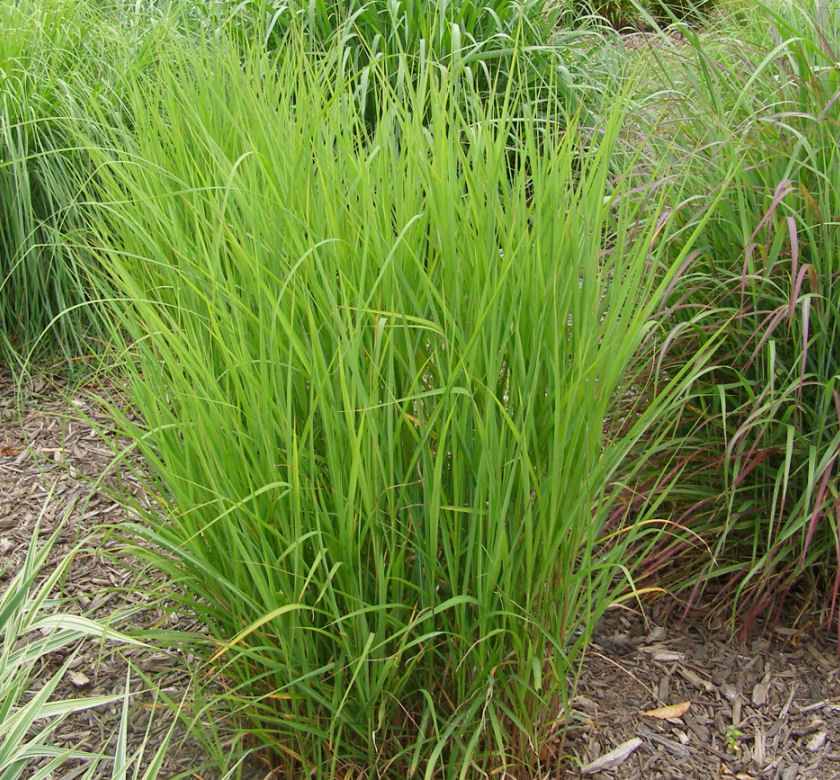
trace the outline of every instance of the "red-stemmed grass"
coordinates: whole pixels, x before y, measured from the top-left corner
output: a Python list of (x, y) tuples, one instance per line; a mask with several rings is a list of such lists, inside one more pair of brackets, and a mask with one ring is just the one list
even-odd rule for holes
[[(840, 354), (837, 350), (840, 309), (840, 149), (840, 72), (837, 45), (840, 17), (836, 4), (796, 3), (783, 10), (760, 6), (742, 19), (738, 40), (719, 32), (713, 40), (685, 30), (691, 48), (681, 54), (683, 73), (662, 69), (681, 99), (669, 99), (668, 150), (691, 193), (716, 192), (728, 171), (738, 171), (713, 209), (700, 201), (696, 211), (709, 219), (689, 268), (678, 277), (659, 315), (660, 344), (649, 343), (648, 377), (638, 376), (640, 386), (649, 387), (690, 364), (698, 371), (678, 419), (670, 422), (669, 445), (649, 448), (650, 463), (634, 490), (648, 500), (654, 490), (667, 491), (669, 518), (686, 532), (664, 539), (648, 553), (642, 569), (685, 595), (685, 611), (696, 605), (712, 580), (717, 604), (743, 632), (759, 622), (773, 623), (792, 592), (805, 580), (808, 590), (821, 594), (823, 622), (840, 628), (838, 617), (840, 492), (837, 479), (840, 448)], [(702, 537), (713, 553), (709, 557), (694, 535)], [(689, 118), (706, 116), (703, 126)]]

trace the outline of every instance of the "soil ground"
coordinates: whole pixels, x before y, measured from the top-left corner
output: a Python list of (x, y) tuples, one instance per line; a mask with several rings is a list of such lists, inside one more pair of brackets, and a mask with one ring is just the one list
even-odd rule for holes
[[(583, 666), (565, 739), (556, 745), (556, 767), (549, 777), (627, 778), (762, 778), (826, 780), (840, 777), (840, 668), (836, 647), (825, 631), (800, 619), (744, 642), (732, 639), (724, 626), (713, 630), (700, 621), (679, 625), (660, 616), (659, 622), (625, 609), (614, 609), (599, 623)], [(19, 406), (8, 374), (0, 374), (0, 565), (9, 567), (0, 579), (2, 589), (24, 556), (36, 529), (42, 540), (61, 525), (51, 565), (68, 553), (78, 539), (94, 534), (90, 548), (76, 557), (65, 580), (64, 593), (74, 599), (74, 609), (101, 618), (136, 609), (121, 625), (195, 631), (199, 628), (186, 617), (167, 608), (167, 584), (162, 582), (156, 600), (144, 602), (134, 586), (138, 570), (119, 557), (119, 542), (103, 541), (102, 525), (118, 526), (129, 520), (113, 493), (143, 495), (130, 458), (118, 468), (113, 466), (115, 442), (96, 429), (109, 423), (100, 399), (116, 397), (112, 387), (90, 387), (74, 391), (42, 381), (31, 384)], [(66, 698), (123, 691), (129, 662), (133, 663), (136, 695), (129, 716), (130, 739), (150, 756), (172, 725), (172, 714), (154, 707), (137, 670), (153, 676), (174, 700), (191, 704), (192, 672), (198, 662), (174, 646), (158, 651), (103, 653), (95, 642), (81, 651), (57, 694)], [(119, 713), (115, 707), (89, 710), (66, 721), (58, 732), (57, 743), (95, 751), (108, 747)], [(186, 772), (197, 778), (211, 778), (206, 751), (182, 724), (175, 724), (174, 744), (158, 777), (167, 778)], [(270, 773), (252, 766), (249, 777), (265, 777)], [(57, 659), (41, 671), (44, 678), (59, 665)], [(80, 771), (78, 766), (57, 777), (70, 779)], [(676, 705), (672, 712), (649, 713), (667, 705)]]
[[(638, 748), (612, 770), (584, 775), (599, 778), (653, 779), (706, 778), (763, 778), (823, 780), (840, 777), (840, 672), (836, 648), (824, 633), (810, 629), (793, 631), (780, 626), (767, 635), (737, 642), (724, 627), (712, 630), (699, 621), (676, 627), (643, 620), (637, 613), (612, 610), (598, 626), (587, 656), (573, 705), (578, 720), (567, 732), (566, 750), (588, 765), (629, 740), (639, 740)], [(667, 719), (644, 714), (671, 705), (678, 716)]]

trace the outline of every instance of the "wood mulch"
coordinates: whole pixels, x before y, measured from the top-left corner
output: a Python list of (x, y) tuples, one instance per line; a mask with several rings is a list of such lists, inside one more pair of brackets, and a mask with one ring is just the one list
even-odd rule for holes
[[(567, 776), (632, 779), (711, 778), (748, 780), (755, 778), (826, 780), (840, 778), (840, 669), (836, 647), (820, 629), (792, 630), (780, 626), (768, 635), (737, 642), (723, 627), (712, 630), (699, 621), (676, 628), (647, 623), (636, 613), (619, 610), (610, 612), (597, 628), (573, 703), (576, 718), (567, 733), (566, 749), (593, 770), (587, 773), (568, 771)], [(623, 745), (628, 750), (637, 744), (632, 753), (608, 770), (598, 771), (598, 760)]]
[[(199, 631), (198, 625), (167, 607), (168, 583), (154, 581), (154, 574), (142, 571), (140, 562), (125, 555), (116, 538), (105, 538), (104, 527), (118, 527), (130, 519), (115, 496), (144, 496), (136, 471), (138, 458), (129, 458), (121, 467), (114, 468), (113, 437), (103, 436), (99, 429), (108, 430), (111, 418), (98, 400), (107, 394), (112, 401), (118, 394), (105, 388), (77, 390), (39, 378), (27, 386), (22, 399), (16, 398), (9, 373), (0, 372), (0, 569), (0, 589), (5, 587), (24, 559), (32, 541), (43, 543), (60, 528), (43, 574), (47, 574), (87, 537), (92, 537), (73, 557), (60, 594), (71, 600), (62, 611), (83, 614), (126, 631), (148, 628)], [(145, 744), (144, 755), (147, 763), (172, 726), (174, 717), (169, 708), (157, 705), (141, 677), (148, 674), (175, 702), (189, 696), (198, 661), (178, 646), (147, 650), (90, 640), (82, 643), (54, 697), (64, 699), (124, 693), (129, 670), (132, 706), (129, 711), (129, 755)], [(68, 718), (55, 732), (54, 746), (113, 755), (116, 729), (122, 707), (119, 701), (106, 707), (85, 710)], [(172, 745), (159, 777), (169, 778), (189, 770), (197, 770), (196, 777), (211, 778), (215, 772), (203, 769), (207, 754), (184, 727), (176, 723)], [(42, 668), (32, 671), (35, 691), (67, 660), (73, 648), (54, 654)], [(52, 777), (73, 778), (86, 768), (78, 761)], [(95, 777), (111, 777), (111, 763), (105, 761)]]
[[(827, 634), (811, 626), (804, 630), (781, 630), (743, 642), (731, 640), (724, 629), (711, 630), (701, 623), (679, 626), (646, 622), (635, 612), (614, 609), (598, 624), (573, 703), (573, 713), (553, 778), (757, 778), (826, 780), (840, 777), (840, 668), (837, 653)], [(0, 589), (23, 559), (38, 522), (41, 539), (62, 525), (51, 559), (52, 565), (72, 549), (77, 539), (128, 519), (112, 491), (142, 496), (142, 486), (130, 467), (113, 468), (113, 448), (94, 426), (108, 427), (108, 415), (96, 398), (113, 391), (104, 386), (76, 391), (41, 380), (29, 386), (21, 408), (16, 404), (9, 375), (0, 372), (0, 565), (9, 568), (0, 578)], [(172, 647), (161, 651), (103, 652), (100, 643), (84, 645), (57, 694), (66, 698), (124, 691), (129, 661), (135, 668), (129, 726), (131, 745), (145, 744), (148, 757), (173, 723), (167, 709), (152, 710), (152, 695), (143, 689), (137, 668), (155, 677), (173, 699), (190, 701), (196, 660)], [(79, 612), (103, 619), (137, 607), (139, 611), (116, 627), (166, 627), (191, 631), (199, 629), (189, 619), (166, 608), (166, 583), (160, 583), (160, 598), (144, 603), (150, 580), (136, 589), (137, 568), (118, 555), (117, 541), (92, 545), (74, 558), (63, 588)], [(118, 705), (73, 715), (58, 731), (57, 744), (95, 751), (108, 748), (120, 713)], [(206, 752), (179, 724), (159, 778), (171, 778), (182, 773), (201, 779), (218, 776), (206, 768)], [(646, 713), (674, 704), (670, 720)], [(44, 679), (59, 666), (59, 657), (41, 671)], [(83, 767), (71, 767), (60, 778), (76, 777)], [(248, 776), (265, 776), (265, 771), (250, 770)], [(105, 473), (101, 488), (93, 485)]]

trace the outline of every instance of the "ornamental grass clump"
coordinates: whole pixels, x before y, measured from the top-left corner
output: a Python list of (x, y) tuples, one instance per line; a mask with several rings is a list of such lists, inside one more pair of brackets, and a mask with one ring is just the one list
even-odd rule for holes
[[(616, 71), (602, 32), (584, 24), (572, 26), (559, 24), (560, 7), (537, 0), (450, 0), (442, 3), (425, 0), (393, 0), (389, 2), (367, 2), (363, 0), (319, 0), (277, 3), (272, 0), (258, 0), (222, 6), (213, 15), (216, 30), (234, 38), (242, 48), (249, 49), (255, 42), (281, 57), (292, 39), (300, 37), (305, 48), (314, 53), (342, 50), (339, 82), (353, 81), (352, 91), (368, 126), (380, 116), (379, 102), (383, 78), (394, 93), (407, 100), (424, 69), (437, 69), (470, 84), (469, 95), (491, 102), (506, 94), (524, 103), (553, 111), (552, 121), (560, 121), (562, 111), (539, 101), (540, 89), (550, 80), (554, 93), (561, 93), (563, 109), (582, 110), (590, 124), (594, 121), (592, 97), (613, 80)], [(506, 84), (512, 77), (517, 88), (506, 91)]]
[(103, 330), (98, 323), (98, 308), (89, 302), (97, 297), (84, 267), (77, 264), (78, 257), (66, 246), (65, 237), (81, 228), (80, 206), (87, 198), (87, 187), (92, 168), (84, 150), (79, 148), (68, 125), (68, 116), (84, 116), (93, 109), (108, 125), (121, 115), (120, 86), (154, 69), (148, 58), (154, 39), (170, 36), (167, 23), (151, 14), (129, 13), (123, 0), (104, 2), (85, 0), (45, 0), (41, 2), (9, 2), (0, 4), (0, 361), (20, 375), (37, 359), (67, 368), (81, 367), (84, 358), (100, 352)]
[[(693, 586), (692, 602), (711, 577), (728, 597), (721, 599), (741, 627), (749, 627), (759, 616), (774, 621), (792, 590), (819, 592), (824, 622), (837, 621), (840, 590), (840, 495), (837, 488), (840, 447), (840, 364), (837, 350), (840, 291), (840, 147), (840, 12), (834, 3), (797, 2), (740, 10), (738, 27), (727, 26), (708, 39), (684, 30), (691, 47), (683, 51), (683, 67), (664, 70), (674, 90), (669, 99), (669, 124), (659, 126), (671, 147), (655, 147), (657, 159), (670, 155), (691, 192), (719, 194), (714, 209), (696, 198), (680, 207), (686, 215), (696, 206), (709, 221), (696, 247), (698, 252), (664, 307), (661, 322), (668, 334), (656, 364), (667, 373), (700, 357), (716, 367), (702, 374), (686, 402), (672, 446), (658, 451), (644, 494), (663, 480), (663, 454), (672, 459), (670, 477), (681, 496), (672, 517), (689, 531), (681, 541), (649, 559), (650, 570), (661, 582), (663, 566), (676, 558), (674, 586)], [(696, 533), (705, 539), (715, 555), (698, 566), (676, 556), (698, 549)], [(735, 165), (738, 173), (729, 184), (720, 184)]]
[[(163, 554), (153, 559), (184, 589), (183, 606), (207, 624), (217, 646), (207, 665), (249, 732), (291, 776), (471, 777), (490, 770), (528, 778), (547, 758), (576, 668), (597, 616), (629, 585), (620, 578), (628, 534), (604, 551), (605, 490), (624, 443), (604, 449), (603, 422), (628, 362), (646, 331), (662, 227), (655, 201), (641, 207), (614, 192), (608, 175), (625, 97), (617, 94), (604, 126), (585, 132), (571, 115), (558, 126), (510, 111), (518, 102), (511, 82), (497, 105), (453, 92), (470, 86), (430, 68), (401, 96), (392, 91), (387, 70), (371, 72), (382, 95), (373, 132), (355, 100), (352, 80), (340, 82), (341, 48), (317, 57), (291, 44), (279, 60), (254, 51), (247, 57), (216, 39), (211, 49), (170, 52), (160, 78), (127, 97), (134, 122), (96, 149), (98, 191), (78, 250), (99, 262), (99, 282), (113, 297), (114, 336), (130, 339), (121, 373), (142, 423), (122, 420), (156, 476), (152, 487), (164, 512), (127, 531), (150, 538)], [(521, 140), (521, 165), (507, 165), (510, 137)], [(562, 100), (561, 89), (547, 85), (543, 100)]]

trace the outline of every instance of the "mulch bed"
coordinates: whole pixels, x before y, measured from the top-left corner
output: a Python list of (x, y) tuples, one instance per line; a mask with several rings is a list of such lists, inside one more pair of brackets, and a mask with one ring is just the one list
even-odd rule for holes
[[(840, 777), (840, 672), (836, 648), (819, 629), (777, 631), (745, 642), (733, 641), (723, 629), (712, 630), (699, 623), (658, 626), (625, 609), (610, 611), (599, 625), (582, 671), (571, 718), (554, 777), (623, 778), (763, 778), (824, 780)], [(108, 427), (108, 415), (96, 398), (115, 393), (104, 386), (71, 393), (69, 388), (42, 381), (29, 385), (21, 408), (16, 403), (9, 375), (0, 373), (0, 561), (10, 569), (0, 577), (0, 589), (23, 559), (38, 522), (41, 539), (62, 526), (51, 560), (53, 564), (72, 549), (77, 539), (128, 519), (112, 491), (142, 496), (143, 488), (131, 467), (113, 468), (113, 449), (94, 426)], [(198, 630), (190, 620), (167, 609), (165, 601), (143, 604), (135, 584), (138, 570), (117, 556), (118, 542), (108, 542), (76, 556), (65, 581), (65, 595), (73, 597), (76, 610), (102, 619), (132, 607), (141, 607), (124, 628), (163, 625), (173, 629)], [(153, 675), (173, 699), (189, 698), (197, 660), (170, 652), (103, 652), (99, 643), (91, 643), (80, 651), (58, 694), (67, 698), (123, 691), (129, 662)], [(57, 744), (97, 751), (109, 745), (119, 714), (118, 705), (77, 714), (61, 725)], [(151, 755), (173, 722), (166, 709), (151, 712), (150, 693), (135, 695), (129, 720), (132, 745), (146, 744), (146, 755)], [(198, 742), (176, 723), (175, 739), (159, 778), (194, 771), (197, 779), (215, 776), (201, 767), (207, 760)], [(681, 705), (685, 711), (669, 720), (645, 713), (667, 705)], [(43, 670), (44, 677), (59, 666), (59, 657)], [(266, 773), (252, 769), (248, 776), (261, 777)], [(81, 766), (60, 777), (71, 779)], [(99, 488), (93, 483), (107, 473)]]
[[(765, 778), (823, 780), (840, 777), (840, 670), (836, 647), (823, 632), (776, 629), (772, 634), (736, 642), (724, 628), (712, 631), (700, 622), (669, 628), (644, 622), (638, 614), (621, 610), (611, 612), (597, 627), (573, 702), (577, 722), (568, 730), (566, 749), (596, 770), (589, 773), (571, 772), (567, 775), (600, 778), (708, 778), (735, 779)], [(631, 740), (640, 740), (632, 754), (609, 770), (597, 771), (597, 759)], [(671, 705), (682, 705), (685, 714), (668, 720), (644, 714)]]
[[(143, 573), (141, 564), (122, 553), (122, 544), (114, 538), (106, 540), (102, 528), (118, 527), (129, 519), (115, 495), (143, 497), (143, 489), (137, 476), (138, 458), (129, 458), (119, 467), (114, 467), (114, 450), (99, 429), (109, 430), (110, 418), (98, 397), (118, 398), (112, 388), (81, 389), (71, 394), (72, 388), (37, 379), (26, 387), (22, 400), (15, 397), (10, 375), (0, 371), (0, 565), (7, 570), (0, 575), (0, 588), (4, 588), (24, 559), (36, 532), (41, 544), (60, 528), (43, 574), (47, 574), (89, 535), (93, 538), (76, 553), (64, 579), (62, 594), (71, 600), (64, 609), (104, 621), (118, 614), (136, 610), (128, 619), (117, 619), (112, 628), (129, 631), (149, 627), (197, 631), (199, 626), (173, 614), (166, 603), (167, 583), (160, 583), (160, 596), (145, 595), (155, 591), (154, 573)], [(91, 640), (83, 643), (53, 698), (67, 699), (123, 693), (131, 666), (132, 707), (129, 716), (129, 755), (145, 744), (144, 758), (148, 762), (172, 725), (174, 716), (168, 707), (156, 706), (141, 677), (146, 673), (177, 702), (189, 693), (198, 660), (184, 655), (178, 647), (144, 650)], [(120, 702), (74, 714), (58, 727), (53, 744), (97, 753), (104, 748), (112, 754), (121, 708)], [(176, 724), (173, 744), (159, 776), (164, 779), (203, 766), (207, 755), (182, 726)], [(33, 673), (35, 690), (59, 668), (72, 650), (53, 654), (46, 665)], [(53, 776), (70, 779), (86, 767), (71, 763), (66, 773)], [(104, 762), (96, 777), (111, 777), (111, 762)], [(215, 776), (203, 770), (197, 777), (209, 778)], [(143, 588), (137, 588), (138, 577), (146, 578)]]

